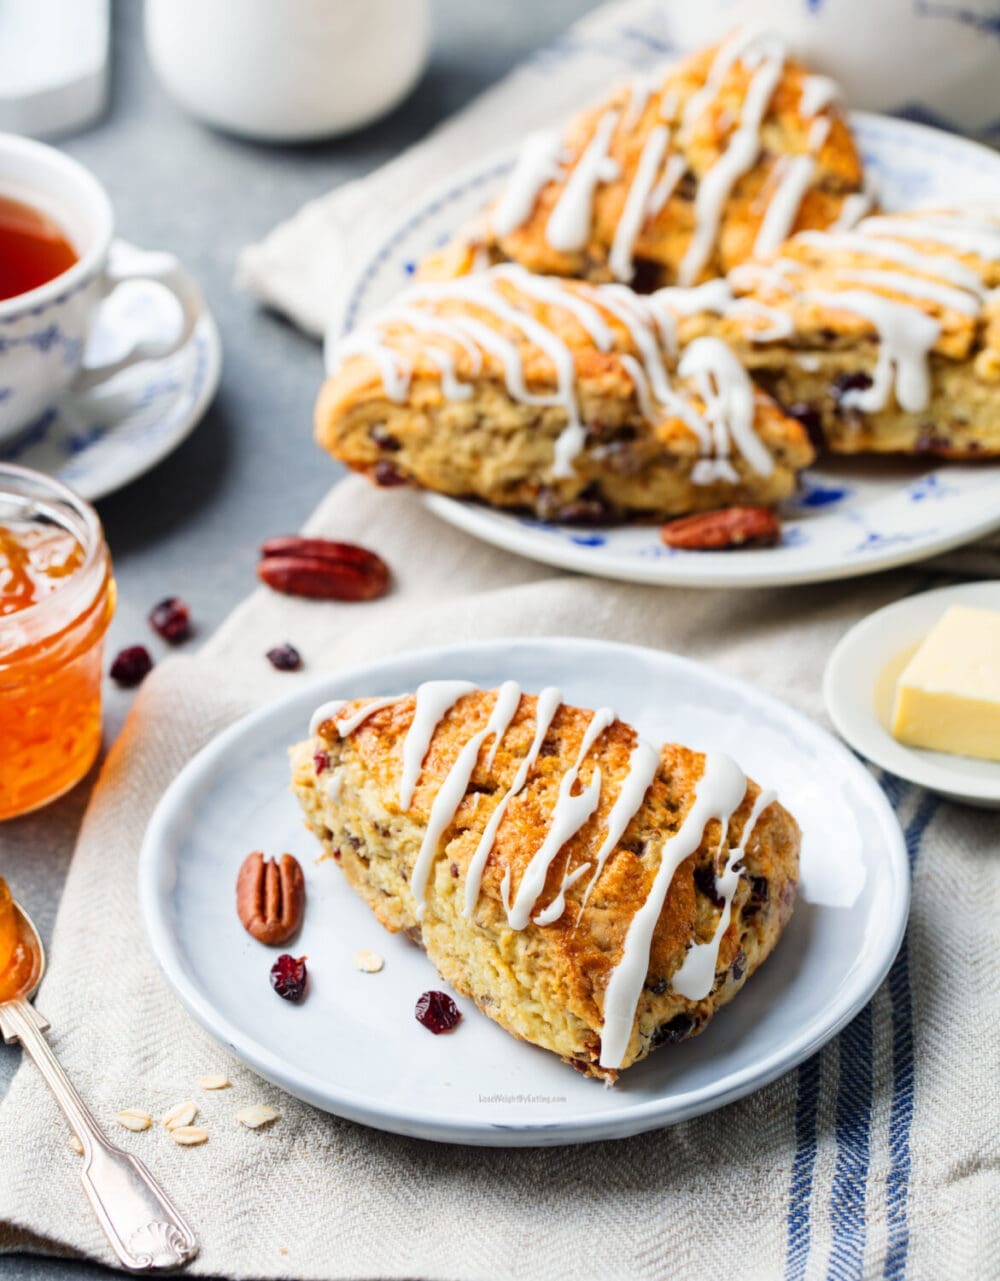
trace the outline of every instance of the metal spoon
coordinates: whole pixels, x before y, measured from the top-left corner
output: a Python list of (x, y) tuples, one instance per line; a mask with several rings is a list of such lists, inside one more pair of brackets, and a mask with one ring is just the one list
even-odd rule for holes
[(121, 1264), (132, 1271), (147, 1271), (180, 1267), (191, 1261), (199, 1250), (193, 1231), (140, 1160), (108, 1141), (43, 1036), (49, 1025), (30, 1003), (45, 970), (45, 954), (38, 932), (23, 908), (15, 901), (21, 943), (30, 947), (34, 964), (17, 997), (0, 1003), (0, 1034), (7, 1045), (19, 1041), (42, 1073), (83, 1148), (81, 1177), (87, 1196)]

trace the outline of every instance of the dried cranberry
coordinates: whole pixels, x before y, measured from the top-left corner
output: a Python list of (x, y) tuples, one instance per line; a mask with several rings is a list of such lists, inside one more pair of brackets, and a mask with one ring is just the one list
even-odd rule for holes
[(461, 1013), (452, 998), (445, 993), (438, 991), (425, 991), (418, 999), (415, 1009), (415, 1017), (423, 1026), (436, 1035), (451, 1031), (461, 1019)]
[(456, 862), (450, 862), (450, 873), (452, 877), (457, 879), (459, 875), (459, 868)]
[(153, 668), (153, 662), (147, 649), (139, 644), (122, 649), (113, 660), (110, 670), (110, 677), (123, 687), (130, 688), (139, 684)]
[(407, 478), (398, 471), (392, 464), (383, 461), (376, 464), (373, 474), (374, 480), (377, 485), (383, 487), (392, 487), (408, 484)]
[(303, 665), (300, 653), (290, 644), (286, 643), (268, 650), (266, 656), (272, 666), (281, 671), (295, 671), (300, 669)]
[(671, 1020), (655, 1029), (651, 1038), (651, 1046), (656, 1047), (666, 1044), (675, 1044), (687, 1038), (697, 1027), (696, 1021), (690, 1014), (680, 1013)]
[(187, 639), (191, 633), (189, 605), (178, 597), (169, 597), (160, 601), (149, 614), (148, 620), (155, 631), (165, 640), (171, 644), (177, 644)]
[(270, 970), (271, 984), (276, 993), (285, 1000), (296, 1002), (301, 1000), (305, 992), (307, 978), (306, 957), (295, 958), (289, 954), (281, 954)]
[(319, 775), (329, 768), (330, 762), (329, 754), (324, 750), (320, 750), (313, 754), (313, 760), (317, 775)]
[(397, 438), (387, 431), (383, 424), (376, 424), (369, 430), (369, 437), (379, 448), (387, 452), (397, 452), (402, 448), (402, 444)]
[(694, 882), (697, 890), (712, 902), (715, 907), (719, 908), (723, 907), (724, 899), (718, 892), (716, 876), (714, 867), (709, 865), (700, 865), (695, 868), (694, 875)]
[(872, 386), (872, 378), (868, 373), (859, 371), (851, 373), (841, 373), (834, 378), (830, 387), (830, 394), (839, 405), (845, 394), (851, 391), (864, 391)]

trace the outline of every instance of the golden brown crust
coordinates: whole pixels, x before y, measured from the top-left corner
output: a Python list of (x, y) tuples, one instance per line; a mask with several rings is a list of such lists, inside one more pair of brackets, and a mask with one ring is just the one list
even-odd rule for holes
[[(591, 712), (563, 705), (557, 713), (525, 786), (503, 815), (471, 918), (463, 914), (469, 864), (494, 807), (514, 778), (534, 734), (537, 698), (524, 695), (490, 768), (485, 745), (454, 818), (446, 829), (430, 873), (422, 920), (410, 884), (433, 799), (464, 744), (487, 723), (495, 695), (480, 690), (462, 697), (437, 726), (409, 810), (399, 808), (401, 744), (412, 721), (415, 703), (410, 695), (375, 713), (345, 740), (328, 721), (317, 737), (293, 748), (293, 784), (310, 826), (387, 930), (405, 930), (420, 942), (445, 978), (512, 1034), (554, 1051), (586, 1073), (614, 1080), (615, 1072), (599, 1066), (604, 989), (621, 955), (628, 924), (650, 890), (665, 839), (677, 831), (694, 800), (705, 757), (675, 744), (663, 747), (656, 776), (581, 910), (587, 875), (566, 890), (567, 911), (553, 924), (512, 929), (504, 908), (502, 882), (509, 868), (514, 894), (528, 863), (544, 839), (562, 778), (576, 758)], [(712, 992), (703, 1001), (686, 1001), (669, 986), (692, 941), (709, 941), (720, 918), (711, 870), (721, 871), (730, 845), (737, 845), (760, 788), (750, 780), (724, 844), (718, 820), (709, 821), (696, 854), (679, 865), (654, 934), (647, 975), (623, 1068), (645, 1056), (655, 1046), (697, 1033), (771, 951), (793, 907), (797, 878), (799, 834), (795, 820), (776, 801), (765, 807), (749, 839), (729, 928), (722, 939)], [(632, 728), (616, 720), (597, 740), (579, 773), (582, 788), (601, 770), (602, 786), (597, 812), (560, 850), (549, 871), (533, 917), (556, 897), (566, 873), (593, 859), (637, 739)], [(317, 775), (316, 750), (327, 753), (328, 762)], [(348, 705), (340, 715), (349, 715), (361, 703)], [(337, 778), (335, 801), (328, 785)]]
[[(676, 282), (697, 221), (696, 202), (700, 183), (725, 153), (739, 124), (758, 63), (735, 60), (706, 108), (685, 120), (685, 108), (704, 86), (720, 46), (698, 51), (669, 69), (636, 112), (633, 86), (625, 84), (571, 121), (563, 134), (564, 173), (542, 187), (527, 219), (515, 229), (496, 234), (489, 212), (450, 246), (429, 256), (421, 271), (426, 279), (470, 272), (484, 253), (490, 261), (513, 260), (538, 273), (605, 281), (616, 277), (608, 258), (650, 133), (664, 125), (672, 131), (661, 173), (673, 155), (682, 169), (672, 193), (659, 210), (644, 219), (634, 243), (634, 286), (644, 291)], [(693, 283), (718, 276), (750, 256), (770, 203), (790, 157), (814, 155), (814, 169), (789, 230), (829, 227), (840, 215), (846, 197), (862, 190), (863, 166), (845, 116), (836, 102), (826, 104), (814, 117), (802, 115), (803, 91), (809, 72), (799, 64), (787, 59), (760, 128), (760, 152), (752, 168), (737, 180), (724, 204), (716, 238)], [(618, 113), (608, 152), (618, 176), (596, 186), (589, 237), (581, 250), (565, 251), (553, 247), (547, 235), (547, 223), (577, 164), (607, 112)], [(812, 131), (817, 118), (830, 123), (819, 146)]]
[[(1000, 217), (979, 213), (973, 217), (996, 228), (998, 252), (995, 257), (964, 251), (914, 232), (895, 237), (883, 229), (940, 218), (957, 219), (953, 229), (959, 235), (965, 216), (943, 211), (917, 210), (863, 221), (847, 236), (797, 236), (785, 242), (775, 254), (743, 264), (727, 277), (735, 296), (766, 307), (771, 317), (739, 310), (720, 315), (705, 311), (677, 317), (681, 344), (708, 334), (720, 337), (734, 350), (755, 381), (804, 422), (835, 453), (912, 453), (963, 459), (1000, 457), (1000, 296)], [(879, 329), (873, 319), (848, 305), (848, 292), (854, 289), (923, 314), (939, 327), (926, 356), (928, 387), (926, 402), (918, 409), (903, 408), (894, 389), (883, 408), (861, 411), (844, 393), (870, 386), (880, 355)], [(773, 318), (785, 319), (787, 331), (763, 341), (760, 332), (774, 329)], [(959, 286), (963, 270), (980, 283), (979, 296)], [(897, 260), (900, 249), (917, 264)], [(845, 293), (845, 305), (835, 305), (836, 293)], [(658, 297), (669, 308), (669, 292)]]
[[(447, 296), (408, 301), (376, 326), (381, 344), (409, 373), (403, 400), (388, 396), (381, 367), (367, 348), (348, 355), (323, 386), (316, 409), (316, 439), (340, 461), (382, 483), (409, 482), (456, 497), (475, 497), (497, 506), (529, 510), (544, 518), (610, 520), (636, 515), (663, 517), (740, 502), (771, 504), (793, 492), (796, 472), (814, 459), (804, 428), (763, 395), (755, 396), (754, 430), (774, 462), (769, 475), (756, 470), (734, 449), (730, 457), (736, 478), (696, 484), (692, 474), (705, 451), (694, 430), (675, 409), (659, 406), (655, 418), (646, 417), (635, 370), (641, 353), (629, 328), (609, 310), (602, 313), (613, 340), (603, 352), (572, 311), (530, 295), (500, 272), (481, 276), (505, 300), (564, 344), (573, 364), (575, 396), (586, 437), (568, 475), (555, 474), (556, 444), (569, 423), (565, 406), (516, 400), (508, 390), (504, 362), (493, 350), (478, 348), (478, 362), (446, 333), (421, 330), (402, 318), (414, 311), (453, 322), (467, 318), (491, 329), (515, 348), (527, 388), (534, 397), (553, 397), (558, 385), (556, 365), (530, 335), (468, 299)], [(472, 390), (465, 398), (450, 398), (443, 385), (439, 355), (446, 350), (458, 380)], [(699, 419), (706, 406), (692, 381), (675, 380), (678, 400)], [(580, 282), (559, 281), (560, 291), (593, 307), (600, 294)], [(645, 330), (667, 365), (670, 355), (652, 320)]]

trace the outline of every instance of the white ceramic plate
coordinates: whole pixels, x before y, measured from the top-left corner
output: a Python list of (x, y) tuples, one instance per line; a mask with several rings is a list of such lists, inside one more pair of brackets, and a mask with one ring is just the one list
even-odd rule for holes
[[(19, 463), (57, 477), (91, 502), (115, 491), (152, 468), (183, 441), (200, 421), (218, 386), (221, 373), (221, 342), (213, 316), (205, 309), (187, 343), (173, 355), (132, 366), (91, 392), (66, 395), (55, 407), (11, 439), (0, 444), (0, 460)], [(99, 309), (86, 352), (90, 362), (107, 362), (129, 351), (138, 338), (170, 340), (178, 330), (179, 312), (176, 302), (162, 287), (138, 280), (119, 287)], [(128, 248), (117, 241), (116, 254)]]
[[(806, 472), (801, 494), (783, 509), (784, 538), (776, 549), (707, 553), (679, 552), (663, 546), (657, 526), (585, 529), (548, 523), (433, 494), (427, 503), (438, 516), (487, 542), (538, 561), (596, 575), (642, 582), (711, 587), (747, 587), (811, 582), (854, 576), (904, 564), (958, 546), (1000, 525), (1000, 465), (964, 465), (912, 460), (830, 458)], [(879, 176), (885, 207), (899, 209), (938, 202), (952, 205), (967, 200), (997, 200), (1000, 189), (1000, 153), (943, 132), (904, 121), (858, 112), (851, 119), (866, 162)], [(498, 191), (516, 153), (512, 150), (487, 158), (416, 203), (405, 220), (390, 232), (344, 292), (327, 334), (327, 352), (365, 316), (382, 306), (409, 281), (420, 257), (447, 241)]]
[[(771, 1081), (816, 1051), (866, 1003), (889, 968), (902, 936), (908, 905), (908, 874), (901, 833), (890, 806), (867, 770), (827, 733), (777, 701), (711, 669), (663, 652), (593, 641), (545, 639), (467, 645), (397, 657), (314, 684), (232, 726), (198, 755), (169, 787), (154, 816), (140, 858), (139, 892), (142, 916), (153, 951), (176, 994), (205, 1029), (263, 1076), (322, 1109), (377, 1127), (424, 1138), (490, 1145), (549, 1145), (619, 1137), (666, 1125), (725, 1104)], [(460, 997), (464, 1020), (452, 1034), (435, 1038), (414, 1020), (414, 1004), (421, 991), (444, 986), (429, 961), (406, 937), (385, 934), (330, 860), (320, 864), (288, 786), (287, 746), (305, 736), (311, 713), (321, 700), (408, 691), (424, 679), (465, 677), (487, 688), (513, 677), (529, 691), (557, 683), (567, 701), (592, 707), (608, 703), (655, 742), (675, 738), (698, 748), (725, 748), (761, 783), (773, 786), (803, 826), (802, 898), (774, 956), (699, 1038), (659, 1052), (627, 1072), (614, 1090), (583, 1078), (551, 1054), (511, 1038)], [(292, 948), (308, 956), (313, 987), (301, 1007), (284, 1004), (267, 986), (274, 951), (256, 944), (240, 926), (233, 907), (236, 869), (253, 848), (297, 854), (306, 871), (308, 904), (304, 929)], [(381, 974), (365, 975), (352, 968), (353, 951), (373, 948), (387, 959)]]
[(856, 751), (893, 774), (955, 800), (985, 807), (1000, 807), (1000, 763), (909, 747), (894, 740), (889, 730), (894, 682), (909, 656), (950, 605), (957, 604), (1000, 610), (1000, 581), (984, 581), (943, 588), (915, 595), (879, 610), (854, 626), (836, 647), (827, 664), (824, 679), (824, 693), (827, 709), (839, 733)]

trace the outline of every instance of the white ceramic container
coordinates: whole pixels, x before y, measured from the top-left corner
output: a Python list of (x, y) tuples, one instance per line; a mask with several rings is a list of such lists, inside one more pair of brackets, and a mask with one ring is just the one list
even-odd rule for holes
[(147, 0), (145, 15), (146, 46), (150, 62), (168, 91), (189, 112), (212, 125), (238, 134), (269, 141), (302, 141), (340, 133), (360, 126), (384, 114), (408, 93), (426, 66), (430, 40), (430, 0)]

